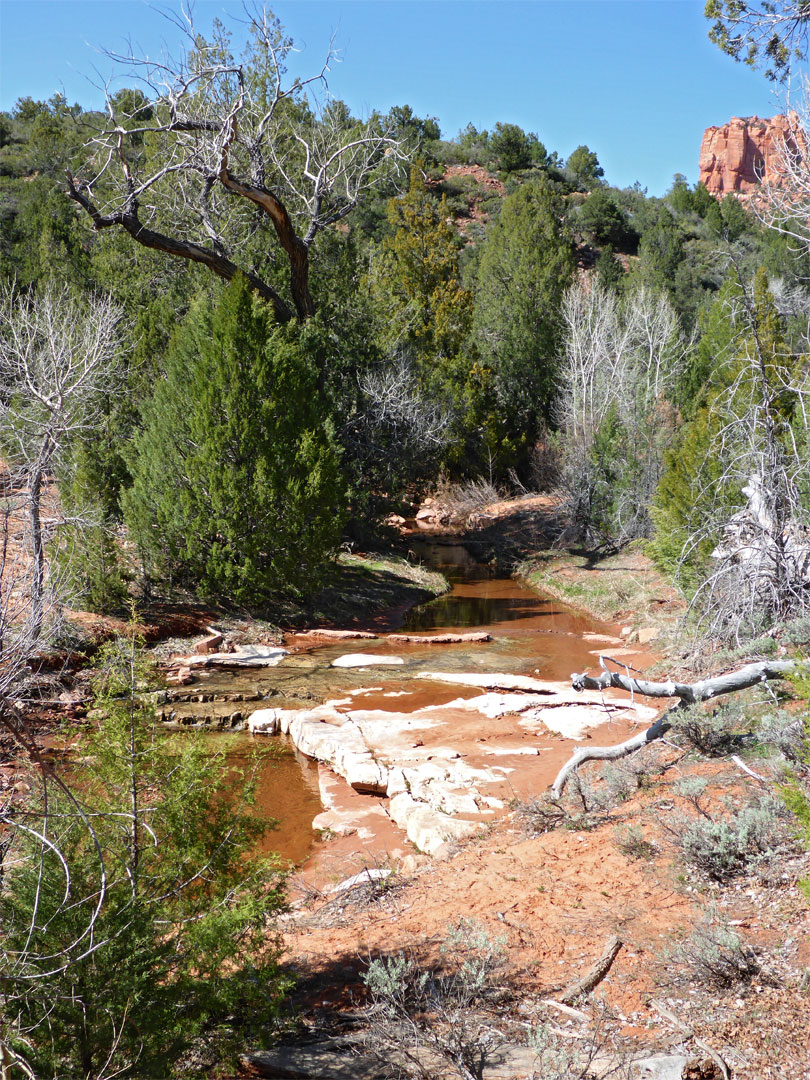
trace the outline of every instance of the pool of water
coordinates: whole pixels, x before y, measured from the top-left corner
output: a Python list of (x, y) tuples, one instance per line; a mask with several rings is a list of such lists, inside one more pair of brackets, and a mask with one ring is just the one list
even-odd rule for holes
[[(479, 562), (464, 545), (412, 538), (411, 549), (422, 563), (445, 574), (453, 587), (447, 594), (409, 611), (399, 633), (486, 630), (493, 640), (483, 646), (464, 643), (449, 645), (399, 644), (385, 639), (331, 642), (291, 654), (276, 667), (257, 670), (213, 670), (200, 681), (207, 692), (259, 695), (263, 700), (244, 706), (245, 715), (260, 707), (305, 708), (330, 700), (351, 700), (356, 708), (389, 710), (395, 706), (407, 712), (480, 693), (474, 688), (425, 681), (416, 677), (422, 671), (529, 674), (551, 681), (567, 681), (571, 672), (593, 666), (595, 642), (587, 636), (604, 634), (609, 627), (554, 600), (545, 599), (512, 578), (498, 576), (491, 565)], [(278, 740), (272, 741), (281, 747), (278, 759), (264, 764), (259, 786), (259, 808), (280, 821), (279, 827), (266, 838), (265, 846), (298, 864), (311, 853), (318, 840), (311, 823), (321, 809), (318, 766)], [(330, 666), (338, 656), (355, 652), (397, 655), (404, 662), (395, 666), (343, 669)], [(248, 734), (237, 733), (231, 753), (236, 764), (245, 765), (255, 743)]]

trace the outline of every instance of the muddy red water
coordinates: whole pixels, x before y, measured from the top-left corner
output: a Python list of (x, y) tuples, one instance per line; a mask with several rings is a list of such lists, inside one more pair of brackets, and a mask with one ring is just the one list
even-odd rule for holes
[[(462, 544), (413, 539), (410, 547), (421, 561), (445, 574), (453, 588), (444, 596), (409, 612), (401, 629), (427, 633), (476, 629), (490, 632), (493, 640), (486, 644), (412, 645), (385, 641), (331, 642), (291, 656), (275, 669), (235, 676), (294, 700), (292, 708), (329, 700), (345, 713), (354, 710), (406, 713), (478, 696), (480, 688), (424, 680), (421, 672), (529, 675), (550, 683), (568, 683), (572, 672), (595, 668), (599, 651), (622, 652), (616, 629), (553, 600), (541, 597), (511, 578), (499, 576)], [(363, 864), (383, 862), (390, 852), (398, 857), (414, 849), (387, 817), (386, 800), (358, 794), (325, 766), (318, 766), (288, 752), (280, 765), (268, 765), (262, 778), (260, 798), (262, 809), (283, 822), (266, 844), (305, 868), (310, 877), (322, 881), (358, 870)], [(545, 788), (571, 751), (572, 741), (557, 734), (522, 731), (513, 715), (483, 722), (479, 715), (459, 710), (451, 719), (452, 732), (438, 727), (422, 735), (426, 747), (436, 740), (464, 743), (464, 756), (472, 765), (492, 763), (494, 754), (510, 754), (509, 791), (522, 799)], [(347, 670), (330, 666), (336, 658), (354, 651), (400, 657), (402, 665)], [(628, 720), (616, 719), (588, 733), (597, 742), (618, 742), (634, 729)], [(318, 839), (311, 824), (323, 801), (330, 811), (326, 818), (348, 834)], [(251, 737), (243, 736), (245, 753)], [(282, 699), (272, 703), (287, 707)]]

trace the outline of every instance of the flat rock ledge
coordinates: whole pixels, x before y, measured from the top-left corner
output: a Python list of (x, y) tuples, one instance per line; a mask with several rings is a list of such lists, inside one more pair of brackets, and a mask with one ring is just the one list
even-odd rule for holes
[[(429, 759), (398, 753), (394, 761), (382, 759), (379, 716), (390, 717), (385, 725), (389, 734), (396, 734), (396, 714), (342, 713), (329, 704), (312, 709), (290, 710), (267, 708), (256, 711), (248, 719), (247, 726), (251, 733), (271, 735), (286, 734), (303, 754), (329, 766), (357, 792), (388, 797), (387, 810), (392, 820), (419, 850), (435, 857), (446, 855), (452, 842), (468, 837), (484, 826), (481, 821), (456, 816), (462, 814), (477, 816), (492, 811), (489, 801), (477, 791), (476, 785), (483, 780), (499, 780), (501, 776), (470, 768), (453, 749), (433, 748)], [(410, 718), (403, 717), (399, 726), (407, 728)]]
[(255, 645), (237, 645), (230, 651), (217, 652), (172, 657), (171, 667), (206, 668), (213, 666), (230, 667), (257, 667), (276, 666), (290, 651), (280, 646)]
[[(390, 1062), (386, 1068), (376, 1057), (350, 1045), (359, 1041), (355, 1038), (281, 1048), (244, 1055), (241, 1061), (248, 1075), (273, 1080), (382, 1080), (391, 1075)], [(540, 1075), (537, 1068), (542, 1068), (537, 1052), (530, 1047), (513, 1044), (505, 1044), (489, 1052), (480, 1075), (483, 1080), (523, 1080)], [(681, 1080), (691, 1061), (686, 1055), (675, 1053), (656, 1053), (637, 1057), (630, 1065), (630, 1076), (637, 1080)], [(419, 1052), (424, 1067), (435, 1080), (459, 1076), (425, 1048)], [(618, 1060), (600, 1053), (590, 1064), (589, 1075), (597, 1079), (615, 1075)]]
[(508, 716), (518, 735), (554, 732), (574, 741), (618, 711), (648, 724), (656, 711), (631, 701), (610, 703), (610, 713), (600, 693), (593, 690), (578, 694), (563, 684), (544, 683), (524, 676), (422, 672), (418, 677), (490, 691), (478, 695), (408, 712), (356, 708), (341, 712), (341, 700), (306, 709), (260, 708), (247, 717), (247, 728), (252, 734), (288, 735), (303, 754), (327, 766), (359, 793), (386, 797), (386, 813), (420, 851), (435, 858), (450, 854), (453, 844), (476, 833), (504, 806), (504, 781), (511, 769), (503, 764), (503, 753), (538, 753), (533, 746), (487, 746), (483, 753), (494, 759), (491, 765), (482, 761), (482, 752), (467, 755), (452, 745), (452, 733), (448, 727), (448, 745), (424, 745), (423, 731), (453, 723), (462, 713), (477, 712), (484, 727), (488, 720)]

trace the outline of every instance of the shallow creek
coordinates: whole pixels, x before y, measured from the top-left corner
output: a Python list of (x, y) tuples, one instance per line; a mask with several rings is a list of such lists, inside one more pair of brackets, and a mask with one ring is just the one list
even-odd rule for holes
[[(404, 767), (406, 795), (360, 793), (325, 764), (318, 764), (295, 750), (287, 735), (271, 740), (281, 753), (262, 770), (259, 801), (263, 810), (280, 820), (280, 828), (268, 837), (267, 845), (323, 879), (352, 873), (366, 863), (411, 853), (417, 833), (402, 817), (400, 805), (410, 798), (420, 814), (460, 815), (471, 829), (493, 818), (514, 798), (541, 792), (570, 754), (574, 738), (592, 738), (597, 742), (618, 742), (650, 715), (649, 709), (621, 706), (619, 696), (607, 709), (595, 694), (583, 704), (570, 690), (570, 672), (593, 668), (601, 651), (636, 662), (611, 627), (537, 594), (510, 578), (500, 577), (461, 544), (412, 539), (414, 555), (449, 578), (453, 589), (442, 597), (410, 611), (398, 633), (427, 634), (481, 630), (493, 635), (489, 642), (431, 645), (388, 641), (384, 635), (371, 640), (320, 643), (298, 636), (293, 651), (275, 667), (253, 670), (216, 670), (202, 673), (186, 696), (207, 701), (173, 701), (170, 716), (177, 722), (239, 726), (258, 709), (307, 710), (326, 705), (339, 725), (349, 720), (387, 776)], [(353, 652), (391, 661), (390, 666), (332, 667), (333, 662)], [(236, 765), (258, 739), (240, 732), (232, 751)], [(510, 684), (514, 675), (531, 678), (518, 695)], [(436, 795), (441, 771), (450, 782), (450, 793)]]

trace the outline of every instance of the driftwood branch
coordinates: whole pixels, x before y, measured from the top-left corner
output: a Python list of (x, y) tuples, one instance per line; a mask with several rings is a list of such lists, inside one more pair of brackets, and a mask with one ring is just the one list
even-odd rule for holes
[(646, 730), (615, 746), (578, 748), (557, 775), (551, 789), (554, 798), (559, 798), (571, 773), (587, 760), (615, 760), (626, 756), (666, 734), (671, 728), (671, 718), (673, 714), (689, 705), (709, 700), (719, 696), (749, 688), (772, 679), (788, 677), (797, 671), (799, 665), (793, 660), (756, 662), (749, 664), (735, 671), (689, 684), (671, 681), (658, 682), (637, 678), (628, 673), (608, 670), (602, 657), (603, 672), (598, 677), (575, 673), (571, 676), (573, 688), (578, 691), (586, 689), (601, 690), (616, 688), (649, 697), (678, 698), (678, 704), (667, 711)]
[(730, 1080), (730, 1073), (728, 1067), (722, 1058), (708, 1043), (696, 1036), (693, 1028), (682, 1020), (671, 1010), (659, 1001), (654, 1000), (650, 1002), (653, 1009), (683, 1033), (687, 1039), (691, 1039), (712, 1058), (719, 1068), (725, 1080)]
[(608, 940), (601, 955), (585, 975), (569, 985), (560, 997), (560, 1001), (565, 1005), (570, 1005), (578, 998), (594, 989), (607, 975), (623, 943), (618, 937), (613, 936)]

